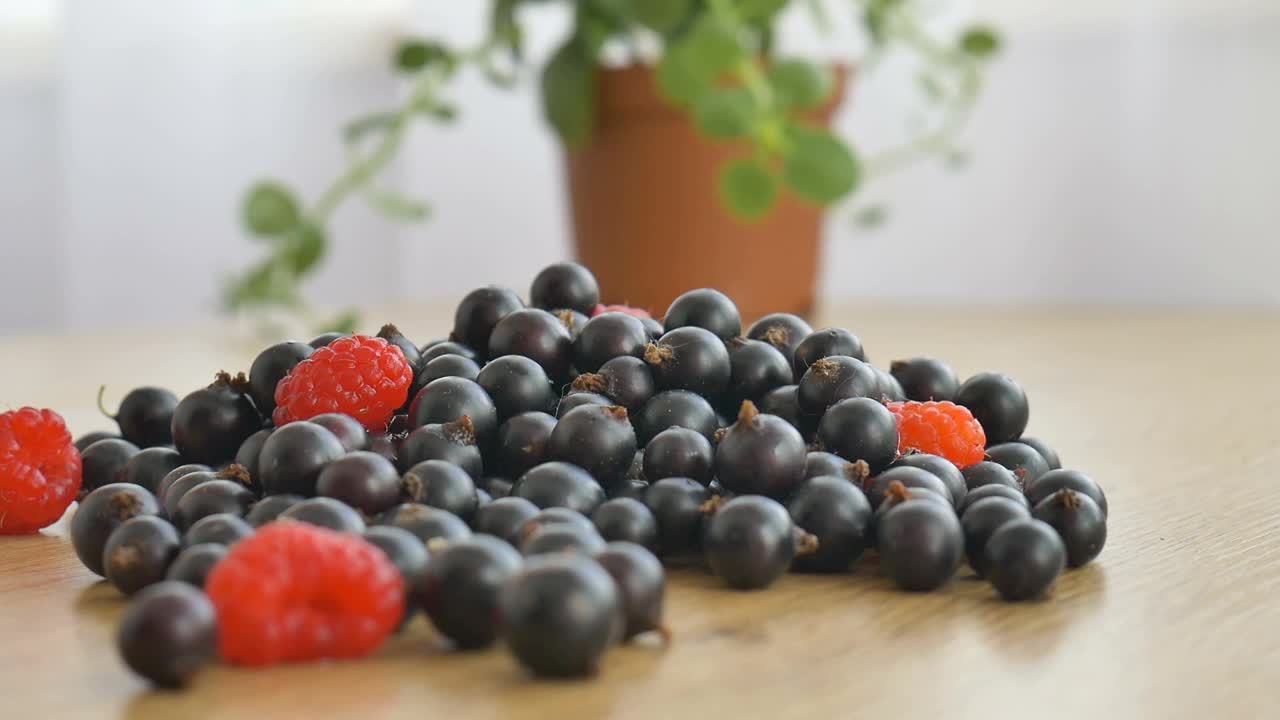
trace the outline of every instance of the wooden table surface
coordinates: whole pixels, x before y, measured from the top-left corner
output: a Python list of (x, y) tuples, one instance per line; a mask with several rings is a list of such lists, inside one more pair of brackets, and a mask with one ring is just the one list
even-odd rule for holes
[[(762, 593), (731, 592), (694, 570), (672, 571), (668, 602), (674, 645), (624, 647), (608, 653), (602, 676), (589, 682), (549, 683), (528, 680), (504, 651), (451, 654), (420, 619), (369, 660), (249, 671), (214, 667), (184, 693), (151, 693), (116, 657), (112, 638), (123, 600), (80, 566), (59, 530), (22, 539), (0, 538), (0, 718), (274, 718), (279, 717), (446, 718), (792, 718), (1280, 718), (1280, 316), (1266, 313), (1135, 311), (1107, 308), (1055, 311), (861, 308), (827, 313), (826, 320), (856, 329), (876, 362), (923, 353), (949, 359), (962, 374), (997, 368), (1020, 378), (1032, 401), (1031, 433), (1056, 445), (1068, 466), (1088, 471), (1105, 486), (1111, 506), (1108, 544), (1096, 563), (1062, 577), (1048, 601), (1018, 605), (1002, 603), (966, 569), (941, 592), (917, 596), (895, 592), (868, 560), (850, 577), (789, 576)], [(99, 382), (115, 400), (132, 385), (161, 384), (182, 392), (200, 386), (219, 368), (245, 368), (253, 350), (245, 338), (171, 328), (98, 337), (6, 339), (0, 342), (0, 403), (54, 407), (64, 413), (76, 434), (109, 427), (91, 405)], [(429, 338), (445, 329), (440, 311), (396, 314), (410, 337)]]

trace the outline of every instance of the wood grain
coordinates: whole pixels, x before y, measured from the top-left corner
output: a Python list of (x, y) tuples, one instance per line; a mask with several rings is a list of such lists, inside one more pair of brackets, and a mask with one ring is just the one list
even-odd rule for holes
[[(1089, 471), (1105, 485), (1111, 506), (1110, 537), (1098, 563), (1063, 576), (1049, 601), (1006, 605), (966, 570), (941, 593), (902, 595), (877, 576), (873, 557), (847, 578), (788, 577), (766, 592), (737, 594), (692, 568), (672, 571), (668, 605), (676, 640), (668, 649), (648, 644), (612, 650), (600, 677), (591, 682), (547, 683), (529, 681), (503, 651), (452, 654), (420, 619), (370, 660), (250, 671), (215, 667), (185, 693), (152, 693), (118, 663), (111, 640), (123, 601), (80, 566), (58, 528), (42, 536), (0, 539), (0, 718), (343, 717), (557, 718), (800, 717), (991, 718), (1274, 718), (1280, 695), (1280, 441), (1280, 317), (1269, 314), (1092, 310), (898, 309), (861, 308), (827, 314), (834, 322), (857, 330), (877, 362), (924, 353), (950, 359), (962, 374), (993, 367), (1013, 374), (1027, 386), (1033, 405), (1031, 433), (1055, 444), (1069, 466)], [(146, 383), (193, 390), (219, 368), (245, 368), (254, 344), (209, 334), (145, 331), (104, 337), (28, 338), (0, 341), (0, 401), (60, 408), (77, 433), (106, 427), (91, 405), (98, 382), (109, 383), (109, 397)], [(445, 328), (441, 312), (395, 312), (410, 337), (435, 337)]]

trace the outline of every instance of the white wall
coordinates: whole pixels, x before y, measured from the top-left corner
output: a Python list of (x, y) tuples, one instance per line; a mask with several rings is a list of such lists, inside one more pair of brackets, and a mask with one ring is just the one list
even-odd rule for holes
[[(890, 224), (871, 232), (853, 227), (846, 207), (828, 223), (824, 297), (841, 300), (1201, 303), (1277, 304), (1280, 290), (1270, 276), (1280, 264), (1280, 139), (1280, 4), (1263, 0), (1186, 0), (1061, 3), (982, 0), (967, 9), (1002, 26), (1008, 42), (966, 139), (975, 161), (961, 173), (921, 167), (868, 188), (861, 200), (887, 202)], [(236, 224), (239, 195), (256, 176), (277, 175), (313, 194), (340, 169), (336, 129), (346, 117), (392, 103), (399, 90), (386, 68), (389, 47), (405, 27), (460, 40), (479, 38), (482, 19), (476, 2), (296, 0), (171, 3), (158, 0), (8, 0), (0, 6), (0, 309), (0, 331), (168, 322), (213, 310), (221, 278), (252, 260), (258, 251)], [(429, 198), (437, 212), (430, 223), (403, 229), (355, 204), (335, 224), (336, 250), (311, 295), (329, 304), (450, 299), (477, 283), (496, 282), (523, 288), (533, 267), (566, 254), (568, 230), (557, 145), (541, 124), (531, 82), (519, 92), (498, 91), (469, 75), (453, 91), (464, 117), (453, 129), (425, 126), (412, 137), (392, 182)], [(904, 78), (883, 74), (861, 80), (839, 125), (863, 147), (880, 146), (897, 136), (912, 107)], [(785, 45), (820, 57), (847, 53), (847, 36), (819, 41), (799, 21), (789, 23)], [(529, 15), (534, 55), (544, 54), (564, 30), (564, 12), (553, 8)]]

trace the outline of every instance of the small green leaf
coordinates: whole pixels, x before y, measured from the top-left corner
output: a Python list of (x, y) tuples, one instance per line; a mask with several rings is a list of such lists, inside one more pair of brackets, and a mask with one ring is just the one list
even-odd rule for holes
[(874, 43), (878, 45), (882, 44), (887, 40), (889, 16), (894, 7), (900, 4), (903, 0), (869, 0), (864, 14), (864, 23)]
[(659, 63), (657, 71), (657, 83), (660, 91), (673, 104), (679, 106), (689, 106), (709, 91), (712, 85), (711, 78), (698, 71), (685, 46), (676, 44), (665, 52)]
[(284, 185), (271, 181), (265, 181), (257, 184), (250, 189), (244, 204), (244, 221), (251, 233), (266, 237), (280, 235), (292, 229), (299, 222), (299, 211), (298, 206), (292, 194)]
[(490, 20), (490, 32), (492, 36), (499, 45), (507, 49), (512, 57), (519, 61), (523, 54), (524, 40), (523, 31), (516, 18), (516, 7), (519, 0), (497, 0), (493, 5)]
[(681, 43), (688, 53), (687, 60), (690, 64), (692, 70), (708, 80), (713, 80), (744, 58), (745, 54), (737, 36), (736, 27), (711, 14), (707, 14), (700, 19), (686, 39)]
[(430, 216), (430, 206), (426, 203), (395, 192), (371, 187), (366, 189), (364, 193), (365, 198), (373, 207), (386, 216), (392, 219), (407, 222), (421, 222)]
[(966, 53), (976, 58), (985, 59), (994, 55), (999, 49), (999, 37), (992, 29), (981, 26), (975, 26), (965, 31), (960, 38), (960, 48)]
[(745, 220), (755, 220), (764, 216), (772, 207), (776, 199), (777, 191), (777, 184), (774, 178), (766, 168), (757, 161), (749, 159), (739, 159), (730, 162), (723, 167), (719, 175), (718, 187), (723, 200), (734, 215)]
[(595, 121), (595, 64), (572, 39), (557, 51), (544, 68), (541, 79), (541, 90), (544, 114), (547, 120), (567, 145), (578, 145), (588, 140), (592, 132)]
[(347, 124), (343, 130), (344, 141), (349, 144), (355, 143), (372, 133), (385, 131), (391, 128), (397, 120), (397, 115), (392, 112), (380, 112), (361, 117)]
[(694, 116), (697, 127), (709, 137), (724, 139), (736, 138), (745, 135), (750, 129), (757, 109), (752, 95), (743, 88), (728, 88), (718, 90), (703, 96), (694, 105)]
[(396, 51), (395, 58), (395, 65), (398, 70), (409, 73), (417, 72), (434, 63), (451, 61), (451, 54), (441, 43), (414, 39), (403, 42)]
[(788, 186), (799, 195), (813, 202), (824, 205), (830, 204), (852, 191), (858, 184), (860, 177), (860, 169), (856, 158), (845, 144), (828, 132), (800, 126), (792, 126), (784, 153), (783, 175)]
[(283, 254), (283, 258), (287, 264), (290, 271), (296, 276), (305, 275), (316, 267), (323, 258), (327, 249), (326, 239), (322, 229), (310, 223), (304, 223), (291, 233)]
[(888, 220), (888, 209), (883, 205), (869, 205), (859, 209), (853, 216), (854, 225), (863, 229), (873, 229), (882, 225)]
[(787, 5), (788, 0), (737, 0), (737, 9), (739, 16), (744, 20), (751, 22), (769, 19), (780, 10)]
[(664, 34), (676, 29), (689, 13), (692, 4), (691, 0), (631, 0), (632, 7), (631, 12), (636, 21), (656, 32)]
[(421, 109), (423, 113), (443, 123), (451, 123), (456, 120), (458, 113), (456, 106), (447, 103), (437, 102)]
[(814, 63), (798, 60), (786, 60), (773, 63), (768, 70), (768, 79), (781, 106), (787, 110), (802, 109), (816, 106), (828, 97), (833, 86), (832, 75), (828, 69)]

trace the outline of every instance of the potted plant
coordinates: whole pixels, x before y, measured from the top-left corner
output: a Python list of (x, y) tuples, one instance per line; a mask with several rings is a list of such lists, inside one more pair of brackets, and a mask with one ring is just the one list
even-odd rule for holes
[[(920, 88), (939, 103), (938, 122), (908, 145), (875, 158), (864, 156), (827, 128), (843, 97), (853, 69), (779, 56), (772, 45), (778, 16), (789, 5), (807, 6), (819, 24), (833, 22), (815, 0), (576, 0), (571, 29), (539, 71), (543, 113), (563, 143), (577, 256), (599, 276), (608, 302), (627, 303), (661, 313), (676, 294), (695, 286), (715, 286), (738, 299), (746, 317), (773, 311), (806, 312), (812, 307), (822, 210), (852, 195), (866, 176), (890, 170), (919, 157), (954, 153), (954, 141), (980, 89), (984, 63), (998, 49), (997, 35), (981, 25), (945, 37), (931, 32), (911, 0), (857, 0), (851, 4), (869, 39), (869, 60), (897, 47), (918, 56)], [(460, 113), (446, 98), (450, 81), (464, 68), (476, 67), (500, 87), (512, 86), (527, 74), (520, 17), (537, 0), (495, 0), (486, 39), (474, 48), (458, 48), (438, 39), (408, 39), (398, 48), (394, 64), (412, 86), (401, 106), (353, 120), (343, 131), (354, 161), (313, 202), (305, 203), (280, 182), (259, 182), (248, 193), (243, 212), (248, 231), (269, 241), (269, 254), (228, 287), (226, 299), (231, 308), (298, 304), (298, 287), (324, 257), (329, 217), (350, 197), (363, 196), (392, 218), (424, 219), (427, 207), (415, 199), (377, 189), (377, 177), (394, 157), (410, 125), (421, 119), (452, 123)]]

